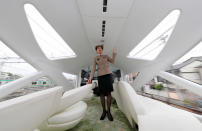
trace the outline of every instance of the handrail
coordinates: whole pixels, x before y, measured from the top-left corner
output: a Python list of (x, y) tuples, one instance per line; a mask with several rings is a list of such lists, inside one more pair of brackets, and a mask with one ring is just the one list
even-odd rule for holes
[(202, 97), (202, 86), (193, 82), (190, 81), (182, 78), (173, 74), (163, 71), (160, 71), (158, 75), (163, 78), (177, 85), (182, 88), (189, 90), (198, 95)]
[[(186, 104), (184, 104), (184, 101), (176, 99), (170, 98), (167, 97), (154, 94), (152, 94), (140, 91), (136, 91), (138, 95), (140, 95), (150, 98), (160, 101), (164, 102), (168, 104), (171, 104), (183, 107), (194, 111), (200, 113), (202, 112), (202, 110), (200, 110), (193, 108), (189, 106), (186, 106)], [(173, 102), (174, 101), (176, 102)]]

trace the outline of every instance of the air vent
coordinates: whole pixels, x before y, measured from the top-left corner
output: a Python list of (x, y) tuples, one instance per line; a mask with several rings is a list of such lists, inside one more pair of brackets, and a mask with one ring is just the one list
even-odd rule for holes
[(103, 12), (107, 12), (107, 0), (103, 0)]
[(104, 37), (105, 33), (106, 21), (104, 19), (102, 22), (102, 37)]

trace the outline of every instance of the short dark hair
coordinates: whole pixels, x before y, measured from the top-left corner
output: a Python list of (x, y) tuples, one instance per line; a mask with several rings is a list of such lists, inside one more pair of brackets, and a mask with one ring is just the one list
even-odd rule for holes
[(97, 45), (96, 47), (95, 45), (95, 49), (96, 51), (98, 47), (101, 47), (103, 51), (104, 46), (103, 48), (103, 45)]

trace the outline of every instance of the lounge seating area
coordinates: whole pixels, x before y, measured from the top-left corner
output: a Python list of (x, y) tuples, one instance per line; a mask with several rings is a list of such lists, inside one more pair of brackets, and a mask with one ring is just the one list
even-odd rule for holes
[(192, 113), (179, 109), (170, 106), (161, 102), (145, 97), (136, 94), (136, 93), (132, 86), (126, 82), (122, 81), (119, 82), (114, 84), (114, 91), (112, 95), (116, 100), (117, 104), (119, 108), (126, 116), (133, 127), (136, 127), (136, 123), (138, 125), (139, 131), (180, 131), (178, 130), (184, 131), (188, 131), (192, 130), (197, 131), (201, 131), (202, 129), (202, 124)]
[[(23, 96), (9, 100), (1, 102), (0, 107), (0, 119), (1, 123), (0, 130), (3, 131), (63, 131), (70, 129), (74, 127), (82, 120), (85, 115), (87, 108), (87, 104), (83, 100), (87, 97), (89, 100), (89, 93), (92, 97), (92, 92), (93, 84), (89, 84), (63, 93), (63, 87), (58, 87), (52, 88)], [(113, 98), (115, 99), (118, 107), (126, 116), (132, 128), (138, 128), (139, 131), (180, 131), (178, 130), (187, 131), (193, 130), (196, 131), (202, 131), (202, 123), (192, 113), (179, 109), (170, 106), (161, 102), (145, 97), (136, 94), (136, 93), (132, 86), (126, 82), (122, 81), (114, 83), (114, 90), (112, 93)]]
[(0, 119), (1, 123), (0, 130), (3, 131), (34, 131), (38, 130), (43, 131), (49, 131), (53, 130), (62, 131), (69, 129), (75, 126), (84, 117), (87, 107), (86, 103), (81, 100), (88, 96), (94, 86), (91, 84), (87, 85), (73, 89), (63, 94), (63, 87), (58, 87), (52, 88), (34, 93), (23, 96), (9, 100), (1, 102), (0, 107)]
[(80, 101), (75, 104), (69, 107), (65, 110), (60, 113), (55, 114), (46, 121), (39, 127), (40, 131), (64, 131), (72, 128), (80, 122), (80, 121), (84, 116), (86, 112), (87, 108), (87, 104), (85, 102), (81, 101)]

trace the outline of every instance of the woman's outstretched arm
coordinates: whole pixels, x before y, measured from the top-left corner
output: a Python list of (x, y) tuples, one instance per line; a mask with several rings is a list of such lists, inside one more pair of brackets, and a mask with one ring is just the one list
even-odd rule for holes
[(116, 55), (116, 49), (114, 47), (113, 52), (112, 58), (108, 56), (108, 61), (114, 64)]
[(96, 67), (96, 59), (94, 57), (93, 65), (91, 71), (90, 77), (88, 81), (88, 83), (91, 83), (91, 81), (94, 75)]

